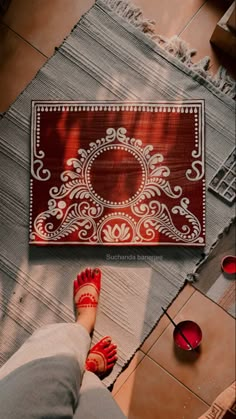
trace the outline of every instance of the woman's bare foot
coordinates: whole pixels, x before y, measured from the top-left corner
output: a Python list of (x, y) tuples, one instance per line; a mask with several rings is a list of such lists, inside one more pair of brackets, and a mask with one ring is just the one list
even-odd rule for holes
[(115, 364), (117, 360), (117, 345), (113, 344), (110, 336), (107, 336), (102, 339), (95, 345), (90, 349), (85, 365), (85, 369), (94, 373), (99, 376), (103, 376), (112, 369)]
[(77, 275), (77, 278), (74, 282), (74, 298), (76, 310), (76, 321), (83, 325), (87, 329), (90, 334), (94, 327), (95, 321), (96, 319), (97, 307), (101, 285), (101, 271), (97, 268), (92, 270), (88, 268), (86, 270)]

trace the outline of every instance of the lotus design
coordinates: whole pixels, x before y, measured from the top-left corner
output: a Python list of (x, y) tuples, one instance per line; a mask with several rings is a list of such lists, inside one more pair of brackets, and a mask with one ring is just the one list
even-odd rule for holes
[(104, 241), (109, 242), (119, 242), (128, 240), (130, 237), (129, 227), (124, 223), (122, 223), (120, 227), (117, 223), (113, 226), (107, 225), (104, 229), (103, 231), (104, 235)]

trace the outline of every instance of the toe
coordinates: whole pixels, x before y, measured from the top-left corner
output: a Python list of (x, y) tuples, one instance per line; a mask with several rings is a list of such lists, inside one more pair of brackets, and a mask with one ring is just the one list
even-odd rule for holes
[(86, 278), (89, 279), (91, 278), (91, 269), (90, 268), (86, 268), (85, 273)]
[(111, 352), (112, 353), (115, 349), (116, 352), (117, 346), (115, 345), (111, 344), (107, 347), (103, 349), (106, 351), (107, 356), (109, 356)]
[(107, 351), (110, 346), (111, 340), (110, 338), (107, 338), (101, 341), (101, 345), (100, 345), (102, 349), (106, 351), (107, 353)]
[(101, 278), (101, 272), (99, 268), (94, 268), (96, 269), (93, 269), (92, 273), (92, 277), (95, 278), (95, 277), (99, 279)]
[(112, 369), (114, 367), (115, 363), (116, 362), (113, 363), (108, 365), (107, 367), (107, 371)]
[(112, 363), (115, 363), (117, 361), (118, 357), (115, 355), (111, 358), (109, 358), (108, 366), (109, 365)]
[(103, 338), (91, 348), (90, 352), (97, 351), (101, 351), (103, 352), (108, 346), (109, 348), (109, 346), (111, 342), (111, 338), (110, 336), (106, 336)]
[(111, 343), (112, 338), (109, 336), (104, 336), (106, 337), (102, 338), (100, 342), (103, 347), (106, 347), (110, 345)]
[(112, 351), (117, 349), (117, 345), (113, 344), (110, 344), (108, 348), (108, 352), (112, 352)]
[(115, 356), (116, 356), (117, 352), (116, 350), (113, 351), (108, 354), (108, 360), (109, 360)]
[(83, 283), (83, 277), (82, 276), (83, 272), (81, 272), (81, 273), (77, 275), (77, 282), (79, 288)]
[(98, 291), (98, 293), (100, 293), (101, 285), (101, 273), (100, 269), (96, 268), (92, 271), (91, 276), (92, 274), (92, 278), (96, 287)]

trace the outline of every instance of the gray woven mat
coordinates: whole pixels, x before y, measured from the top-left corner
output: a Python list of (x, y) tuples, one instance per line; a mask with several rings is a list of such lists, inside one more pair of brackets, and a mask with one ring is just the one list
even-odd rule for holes
[(223, 258), (229, 255), (235, 255), (236, 222), (231, 224), (231, 225), (229, 230), (225, 231), (222, 237), (210, 254), (206, 262), (201, 265), (198, 270), (198, 280), (193, 285), (201, 292), (219, 305), (226, 311), (234, 317), (236, 317), (236, 275), (224, 273), (221, 268), (221, 263)]
[[(64, 248), (30, 248), (28, 243), (29, 178), (30, 162), (30, 128), (31, 100), (153, 100), (204, 99), (206, 110), (206, 179), (208, 183), (216, 170), (232, 149), (234, 142), (234, 108), (233, 101), (202, 77), (163, 50), (149, 37), (142, 32), (142, 24), (133, 25), (135, 18), (129, 10), (126, 2), (110, 1), (110, 5), (116, 10), (111, 11), (103, 2), (99, 0), (80, 21), (71, 34), (51, 59), (45, 65), (0, 121), (1, 160), (0, 165), (1, 191), (1, 244), (0, 253), (1, 275), (1, 295), (0, 362), (4, 363), (9, 357), (38, 326), (48, 323), (73, 320), (72, 281), (78, 271), (87, 266), (100, 266), (103, 272), (103, 285), (98, 318), (94, 335), (95, 340), (106, 334), (111, 334), (119, 347), (119, 360), (110, 377), (106, 379), (107, 386), (113, 382), (124, 365), (132, 356), (161, 316), (161, 306), (167, 307), (179, 292), (188, 274), (194, 271), (203, 250), (194, 248), (103, 248), (70, 247)], [(208, 252), (219, 233), (229, 222), (234, 213), (234, 209), (207, 192), (207, 245), (204, 251)], [(118, 12), (127, 18), (119, 17)]]

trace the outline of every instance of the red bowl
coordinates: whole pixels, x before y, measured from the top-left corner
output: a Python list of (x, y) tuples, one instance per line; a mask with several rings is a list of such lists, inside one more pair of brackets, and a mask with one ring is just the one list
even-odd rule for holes
[(236, 272), (236, 257), (234, 256), (228, 255), (223, 258), (221, 262), (221, 267), (224, 273), (225, 272), (227, 274), (235, 274)]
[[(194, 322), (189, 320), (188, 320), (178, 323), (174, 330), (173, 335), (175, 344), (180, 348), (186, 350), (191, 350), (196, 348), (200, 345), (202, 338), (202, 332), (200, 328), (197, 323)], [(189, 342), (191, 344), (192, 348), (190, 347), (181, 334), (181, 331), (183, 334)]]

